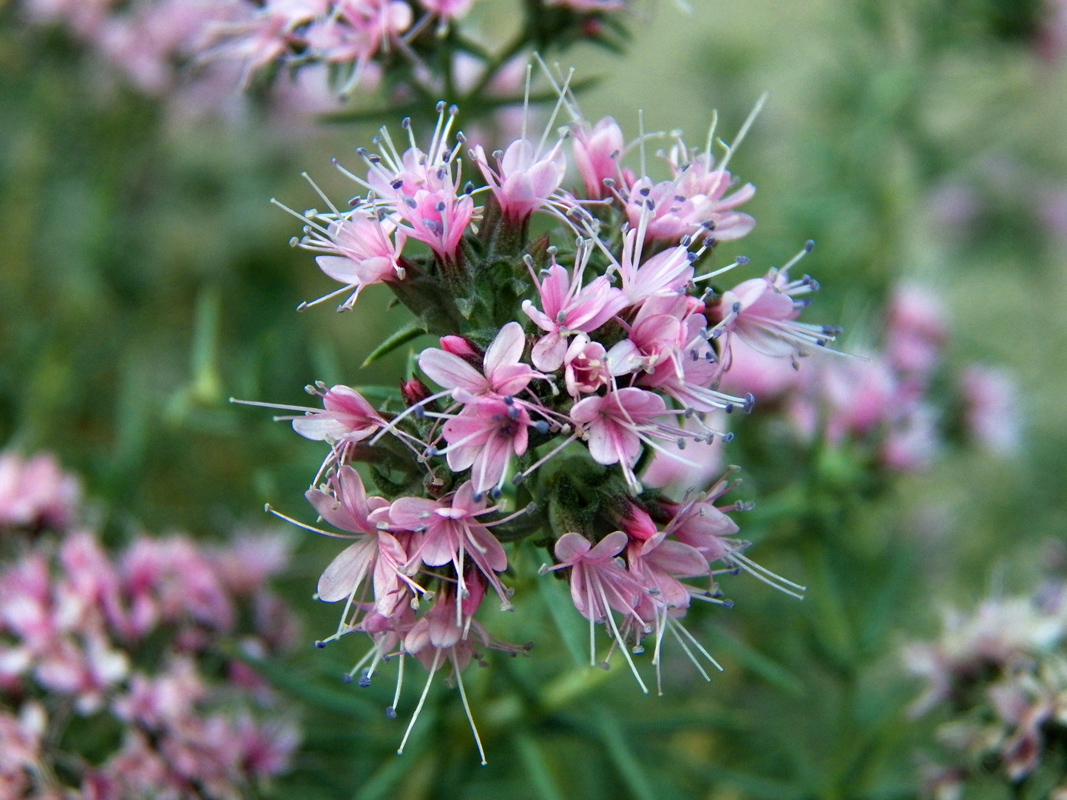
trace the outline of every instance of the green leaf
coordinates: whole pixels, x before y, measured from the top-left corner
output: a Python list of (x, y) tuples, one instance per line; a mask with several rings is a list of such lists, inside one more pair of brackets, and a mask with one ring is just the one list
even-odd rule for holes
[(720, 628), (709, 628), (713, 636), (725, 641), (732, 657), (743, 666), (772, 685), (794, 696), (803, 696), (805, 689), (804, 682), (788, 670), (736, 637)]
[(547, 763), (534, 737), (524, 731), (517, 731), (512, 738), (537, 797), (541, 800), (564, 800), (564, 796), (552, 776)]
[(551, 576), (546, 575), (539, 578), (538, 585), (540, 597), (557, 627), (568, 651), (578, 666), (589, 666), (585, 649), (588, 645), (581, 630), (584, 626), (579, 624), (580, 617), (564, 587), (564, 583)]
[(351, 692), (326, 687), (312, 680), (306, 675), (290, 667), (275, 661), (257, 658), (241, 653), (234, 653), (232, 656), (246, 663), (275, 687), (287, 693), (310, 706), (336, 713), (366, 716), (378, 716), (381, 712), (373, 704)]
[(419, 767), (428, 743), (431, 739), (428, 732), (434, 728), (436, 712), (433, 708), (427, 708), (413, 730), (411, 737), (408, 741), (404, 753), (389, 759), (364, 782), (354, 796), (352, 800), (380, 800), (384, 798), (400, 796), (394, 790), (397, 784), (410, 772)]
[(426, 327), (418, 320), (411, 320), (394, 333), (388, 337), (371, 352), (361, 364), (361, 368), (369, 365), (380, 359), (394, 350), (426, 333)]
[(607, 709), (599, 707), (596, 714), (597, 730), (611, 760), (618, 770), (620, 776), (636, 800), (654, 800), (665, 795), (662, 791), (657, 793), (633, 751), (621, 733), (621, 724)]
[(755, 800), (792, 800), (803, 795), (796, 785), (789, 784), (729, 769), (712, 766), (705, 766), (702, 771), (706, 777), (729, 784), (742, 792), (745, 797), (749, 797)]

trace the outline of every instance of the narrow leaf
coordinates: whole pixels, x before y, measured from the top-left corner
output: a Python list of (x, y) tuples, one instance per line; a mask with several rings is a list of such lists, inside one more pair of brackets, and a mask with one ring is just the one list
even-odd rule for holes
[(713, 636), (726, 642), (726, 647), (733, 658), (743, 666), (772, 685), (794, 696), (804, 695), (804, 682), (784, 667), (723, 629), (715, 627), (709, 629)]
[(235, 653), (233, 656), (248, 664), (272, 685), (310, 706), (335, 713), (368, 716), (378, 716), (381, 712), (375, 705), (351, 692), (340, 689), (328, 688), (310, 679), (304, 674), (280, 663), (271, 660), (255, 658), (243, 653)]
[(371, 352), (360, 366), (365, 367), (375, 362), (396, 349), (426, 333), (425, 329), (419, 320), (411, 320), (394, 333), (388, 337)]
[(562, 582), (550, 576), (540, 576), (538, 583), (540, 596), (559, 632), (568, 651), (578, 666), (589, 666), (588, 641), (579, 623), (584, 621), (575, 608)]
[(395, 791), (397, 784), (408, 774), (419, 767), (430, 737), (426, 732), (432, 729), (435, 721), (431, 708), (425, 712), (427, 718), (421, 720), (414, 730), (403, 755), (388, 758), (379, 769), (364, 782), (354, 796), (352, 800), (384, 800), (384, 798), (403, 796)]
[(513, 737), (514, 743), (536, 795), (541, 800), (564, 800), (564, 795), (554, 780), (542, 752), (535, 739), (525, 731), (517, 731)]
[(656, 800), (661, 797), (669, 796), (670, 792), (654, 791), (652, 783), (632, 750), (621, 733), (621, 726), (617, 719), (606, 709), (602, 707), (597, 709), (597, 729), (610, 759), (614, 764), (632, 796), (637, 800)]

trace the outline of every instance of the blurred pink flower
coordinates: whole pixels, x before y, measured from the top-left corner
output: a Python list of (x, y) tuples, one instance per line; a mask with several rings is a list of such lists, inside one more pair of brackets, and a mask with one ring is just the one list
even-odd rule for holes
[(79, 480), (72, 475), (63, 473), (52, 455), (43, 452), (26, 460), (16, 453), (10, 451), (0, 453), (0, 527), (49, 527), (64, 529), (73, 522), (82, 498)]

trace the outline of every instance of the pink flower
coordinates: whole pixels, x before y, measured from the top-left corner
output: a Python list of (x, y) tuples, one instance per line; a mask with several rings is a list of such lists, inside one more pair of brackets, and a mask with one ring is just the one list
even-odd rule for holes
[(564, 356), (564, 376), (566, 389), (569, 395), (576, 399), (583, 394), (589, 394), (609, 385), (611, 378), (604, 347), (600, 343), (591, 341), (586, 334), (579, 333), (574, 336)]
[[(406, 273), (400, 265), (401, 254), (406, 238), (405, 231), (388, 220), (379, 220), (376, 216), (361, 209), (336, 219), (329, 219), (323, 215), (306, 217), (309, 221), (305, 229), (306, 234), (300, 242), (302, 248), (323, 254), (316, 257), (316, 262), (325, 274), (345, 285), (344, 291), (353, 290), (352, 294), (337, 310), (346, 310), (352, 308), (363, 288), (377, 283), (403, 280)], [(339, 292), (333, 292), (325, 297), (334, 297)], [(327, 223), (324, 229), (319, 221)], [(395, 236), (395, 244), (390, 237)]]
[[(424, 152), (413, 143), (401, 156), (384, 128), (382, 140), (385, 147), (382, 155), (372, 154), (361, 148), (357, 151), (369, 166), (366, 181), (343, 169), (343, 173), (371, 191), (373, 195), (362, 207), (376, 216), (384, 214), (401, 226), (407, 236), (425, 243), (446, 263), (451, 263), (456, 255), (459, 243), (473, 215), (474, 203), (470, 195), (460, 192), (458, 170), (453, 177), (453, 164), (460, 147), (451, 148), (448, 142), (457, 108), (440, 103), (438, 107), (439, 120), (428, 150)], [(404, 127), (410, 131), (410, 120), (404, 119)]]
[(934, 371), (940, 358), (947, 336), (947, 311), (930, 289), (910, 284), (905, 284), (896, 288), (889, 304), (886, 323), (886, 348), (888, 361), (898, 372), (925, 379)]
[(586, 432), (590, 455), (596, 462), (605, 465), (620, 464), (628, 483), (635, 491), (639, 491), (640, 485), (631, 468), (641, 453), (641, 443), (655, 427), (656, 417), (666, 413), (665, 403), (659, 395), (636, 388), (624, 388), (604, 395), (585, 398), (572, 406), (570, 418)]
[(247, 86), (254, 73), (279, 58), (298, 41), (297, 29), (326, 12), (327, 0), (269, 0), (262, 8), (248, 9), (246, 18), (213, 25), (205, 32), (205, 49), (201, 56), (204, 60), (219, 59), (235, 59), (244, 63), (244, 75), (242, 83)]
[(432, 451), (434, 455), (446, 454), (449, 466), (455, 473), (470, 468), (474, 491), (478, 496), (491, 490), (499, 494), (512, 453), (519, 456), (526, 452), (529, 427), (533, 424), (524, 405), (509, 396), (502, 399), (491, 398), (473, 399), (460, 414), (447, 421), (442, 434), (449, 444), (446, 448)]
[(578, 332), (591, 333), (603, 325), (628, 304), (627, 298), (617, 289), (611, 287), (607, 277), (600, 275), (583, 288), (582, 277), (585, 264), (591, 251), (588, 246), (578, 253), (573, 282), (566, 269), (555, 263), (547, 270), (547, 274), (542, 281), (534, 280), (539, 292), (542, 310), (538, 311), (530, 301), (523, 301), (522, 310), (534, 323), (546, 333), (535, 345), (532, 352), (532, 362), (537, 369), (552, 372), (562, 366), (567, 349), (566, 338)]
[(53, 456), (43, 453), (26, 460), (13, 452), (0, 453), (0, 526), (29, 527), (47, 526), (62, 529), (71, 524), (80, 500), (81, 490), (77, 478), (61, 471)]
[[(695, 549), (709, 564), (719, 561), (734, 569), (744, 570), (757, 579), (788, 595), (802, 599), (805, 587), (788, 580), (750, 560), (742, 553), (751, 543), (733, 538), (739, 530), (737, 524), (725, 512), (751, 509), (752, 505), (739, 501), (724, 507), (717, 507), (713, 503), (737, 484), (728, 482), (728, 475), (738, 470), (733, 466), (708, 492), (694, 495), (681, 504), (673, 507), (673, 516), (662, 532), (678, 541)], [(667, 509), (672, 507), (668, 504), (663, 504)]]
[(628, 569), (643, 588), (647, 604), (653, 608), (652, 616), (656, 619), (657, 626), (664, 627), (668, 615), (681, 616), (689, 606), (691, 595), (697, 591), (677, 579), (709, 575), (710, 570), (707, 559), (696, 548), (678, 541), (669, 540), (663, 532), (643, 540), (630, 539), (627, 549)]
[(193, 622), (212, 630), (230, 630), (234, 627), (236, 610), (213, 565), (191, 540), (181, 536), (173, 536), (165, 539), (139, 538), (123, 553), (120, 570), (130, 601), (130, 636), (142, 637), (160, 623)]
[(571, 130), (574, 161), (585, 187), (585, 196), (590, 199), (600, 199), (605, 196), (604, 180), (616, 178), (619, 172), (619, 163), (625, 148), (622, 130), (612, 117), (605, 117), (591, 127), (584, 119), (573, 124)]
[(310, 25), (305, 35), (309, 51), (316, 57), (330, 64), (351, 64), (351, 70), (341, 91), (341, 95), (346, 95), (359, 84), (365, 84), (367, 75), (373, 65), (369, 62), (377, 53), (410, 28), (413, 18), (411, 6), (400, 0), (342, 0), (334, 3), (332, 13)]
[(481, 659), (471, 640), (471, 633), (484, 646), (492, 646), (518, 653), (521, 649), (492, 639), (481, 625), (473, 620), (473, 615), (480, 605), (484, 595), (484, 586), (478, 578), (468, 583), (469, 591), (465, 596), (449, 589), (440, 592), (434, 605), (419, 621), (414, 624), (404, 638), (404, 650), (419, 659), (429, 674), (423, 691), (398, 750), (402, 752), (423, 706), (434, 676), (445, 661), (452, 665), (452, 678), (458, 687), (463, 705), (478, 749), (482, 765), (486, 763), (484, 751), (468, 702), (461, 674), (473, 657)]
[[(702, 314), (691, 314), (685, 320), (684, 335), (679, 339), (686, 343), (680, 347), (676, 358), (662, 361), (651, 372), (639, 375), (636, 381), (637, 385), (649, 389), (655, 389), (673, 398), (685, 408), (704, 414), (720, 410), (730, 413), (739, 409), (747, 413), (752, 410), (755, 400), (751, 394), (741, 397), (724, 393), (715, 388), (722, 373), (722, 367), (708, 340), (705, 328), (706, 320)], [(705, 427), (705, 432), (709, 434), (718, 432)]]
[(732, 341), (735, 336), (757, 351), (773, 357), (796, 359), (809, 353), (813, 347), (825, 347), (841, 330), (833, 326), (814, 325), (795, 321), (808, 303), (793, 298), (818, 289), (818, 284), (807, 276), (797, 281), (788, 281), (787, 270), (815, 245), (811, 241), (801, 253), (780, 270), (772, 269), (765, 277), (748, 280), (725, 292), (716, 308), (719, 318), (712, 335), (723, 336), (724, 369), (729, 369)]
[(472, 158), (478, 165), (501, 207), (506, 218), (522, 222), (545, 203), (559, 188), (566, 170), (566, 159), (559, 142), (543, 154), (527, 139), (521, 138), (509, 145), (502, 155), (497, 154), (497, 170), (491, 169), (482, 147), (478, 145), (472, 150)]
[(643, 177), (634, 182), (627, 196), (626, 210), (633, 228), (643, 230), (645, 239), (672, 242), (707, 231), (717, 241), (727, 241), (739, 239), (751, 231), (755, 223), (753, 217), (733, 210), (747, 201), (756, 193), (753, 184), (746, 184), (731, 194), (727, 195), (734, 182), (729, 172), (714, 166), (710, 154), (704, 153), (691, 157), (678, 148), (669, 162), (675, 174), (672, 180), (655, 183), (648, 177)]
[(455, 569), (461, 596), (466, 592), (465, 563), (468, 558), (497, 593), (505, 607), (510, 607), (509, 597), (496, 574), (507, 569), (507, 557), (500, 543), (477, 518), (495, 509), (485, 509), (485, 497), (477, 498), (472, 482), (466, 481), (451, 496), (438, 501), (413, 497), (401, 497), (393, 502), (389, 511), (389, 521), (399, 529), (416, 532), (417, 536), (410, 545), (409, 570), (420, 562), (432, 568), (451, 563)]
[(965, 420), (967, 431), (972, 438), (989, 451), (1001, 457), (1017, 454), (1021, 448), (1022, 420), (1019, 386), (1013, 376), (1003, 370), (983, 365), (972, 365), (965, 370), (960, 378), (961, 390), (965, 405)]
[(593, 624), (603, 622), (609, 625), (619, 646), (643, 692), (647, 693), (647, 689), (637, 672), (629, 653), (629, 647), (612, 614), (613, 610), (623, 615), (627, 624), (624, 629), (632, 631), (637, 640), (651, 629), (651, 625), (639, 615), (638, 610), (644, 599), (644, 588), (624, 566), (619, 556), (629, 541), (625, 533), (616, 530), (594, 545), (579, 533), (566, 533), (556, 541), (554, 551), (558, 563), (551, 567), (543, 567), (541, 571), (546, 572), (570, 568), (570, 594), (575, 607), (590, 622), (590, 666), (596, 666), (593, 631)]
[(363, 441), (387, 423), (366, 399), (355, 390), (343, 385), (337, 385), (323, 391), (320, 387), (319, 393), (323, 401), (323, 411), (306, 410), (304, 417), (292, 417), (293, 430), (307, 439), (344, 444), (353, 444)]
[[(444, 388), (451, 390), (455, 399), (465, 403), (481, 397), (503, 397), (515, 395), (524, 390), (534, 377), (544, 377), (520, 361), (526, 342), (521, 325), (514, 321), (503, 326), (484, 354), (482, 375), (465, 359), (449, 351), (456, 346), (451, 344), (444, 350), (429, 348), (421, 352), (418, 359), (419, 367), (427, 376)], [(446, 347), (446, 341), (442, 338), (442, 347)]]
[(629, 540), (625, 533), (617, 531), (610, 534), (595, 545), (579, 533), (565, 533), (556, 543), (554, 550), (558, 563), (553, 569), (571, 567), (570, 592), (576, 608), (586, 619), (599, 623), (609, 617), (612, 609), (624, 615), (632, 614), (643, 597), (643, 589), (616, 559), (625, 548)]
[(626, 235), (622, 253), (622, 261), (619, 267), (622, 283), (622, 290), (628, 301), (628, 305), (639, 305), (652, 297), (675, 295), (682, 292), (694, 275), (691, 263), (691, 255), (686, 247), (680, 246), (669, 248), (641, 262), (644, 241), (638, 239), (638, 229), (631, 229)]
[(348, 465), (342, 465), (330, 480), (331, 494), (313, 488), (304, 495), (320, 515), (333, 526), (352, 534), (355, 541), (333, 559), (319, 578), (316, 597), (325, 602), (348, 601), (337, 635), (344, 633), (344, 626), (351, 628), (355, 624), (346, 622), (348, 607), (355, 603), (359, 606), (365, 599), (359, 596), (366, 577), (373, 574), (375, 608), (382, 614), (390, 615), (403, 597), (405, 587), (412, 583), (402, 572), (409, 559), (401, 540), (379, 529), (373, 517), (386, 515), (389, 504), (383, 497), (367, 497), (360, 475)]

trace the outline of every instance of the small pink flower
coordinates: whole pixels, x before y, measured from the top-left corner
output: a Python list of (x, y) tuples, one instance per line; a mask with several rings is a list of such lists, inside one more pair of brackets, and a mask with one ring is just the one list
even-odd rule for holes
[(587, 433), (589, 452), (595, 462), (606, 465), (620, 464), (629, 485), (637, 490), (640, 486), (631, 468), (641, 453), (641, 442), (654, 427), (658, 416), (666, 413), (665, 403), (659, 395), (636, 388), (624, 388), (601, 396), (588, 397), (578, 402), (572, 407), (570, 417)]
[(474, 491), (480, 495), (492, 489), (499, 494), (512, 454), (520, 456), (526, 452), (528, 440), (528, 428), (533, 424), (524, 405), (509, 396), (502, 399), (491, 398), (475, 399), (466, 406), (460, 414), (447, 421), (442, 434), (449, 445), (441, 450), (436, 450), (437, 455), (445, 452), (450, 469), (457, 472), (470, 468)]
[(626, 210), (633, 228), (643, 230), (645, 239), (672, 242), (707, 231), (717, 241), (727, 241), (739, 239), (751, 231), (755, 223), (753, 217), (733, 210), (747, 201), (755, 194), (755, 187), (748, 183), (727, 196), (734, 182), (730, 172), (714, 167), (710, 154), (702, 153), (694, 157), (677, 156), (669, 162), (676, 173), (672, 180), (655, 183), (647, 176), (636, 180), (628, 192)]
[(568, 394), (576, 399), (583, 394), (590, 394), (610, 384), (611, 376), (606, 358), (607, 354), (602, 344), (591, 341), (586, 334), (580, 333), (573, 337), (564, 357), (564, 378)]
[[(659, 391), (673, 398), (685, 408), (703, 414), (722, 410), (729, 414), (737, 410), (750, 412), (756, 399), (750, 394), (740, 397), (721, 392), (716, 387), (722, 374), (722, 367), (707, 338), (705, 330), (706, 320), (703, 315), (693, 313), (685, 319), (684, 333), (679, 340), (685, 342), (678, 350), (677, 357), (662, 361), (654, 367), (651, 373), (640, 374), (636, 382), (638, 386)], [(707, 428), (706, 433), (716, 433), (713, 429)]]
[(1022, 429), (1022, 416), (1020, 406), (1020, 392), (1016, 380), (1006, 371), (983, 365), (973, 365), (964, 370), (960, 378), (961, 391), (965, 405), (965, 420), (967, 431), (972, 439), (991, 452), (1002, 457), (1017, 454), (1021, 447)]
[(323, 402), (323, 411), (307, 410), (304, 417), (292, 417), (293, 430), (307, 439), (344, 444), (352, 444), (360, 442), (372, 435), (387, 423), (366, 399), (355, 390), (343, 385), (337, 385), (320, 392)]
[[(652, 630), (651, 624), (640, 615), (639, 609), (645, 601), (645, 588), (625, 567), (620, 556), (629, 540), (626, 534), (616, 530), (594, 545), (579, 533), (565, 533), (555, 544), (554, 552), (558, 563), (550, 567), (542, 567), (542, 573), (570, 568), (570, 594), (575, 607), (590, 623), (590, 665), (596, 666), (593, 631), (593, 624), (603, 622), (609, 626), (638, 684), (646, 695), (648, 690), (637, 671), (629, 652), (628, 636), (631, 632), (636, 641)], [(612, 613), (613, 609), (624, 616), (624, 622), (620, 629)]]
[[(403, 280), (406, 274), (400, 263), (401, 255), (406, 239), (406, 233), (392, 222), (379, 220), (375, 215), (362, 210), (357, 210), (345, 216), (328, 220), (325, 216), (311, 217), (300, 247), (323, 254), (316, 257), (317, 264), (326, 275), (346, 285), (345, 290), (353, 290), (351, 296), (339, 306), (339, 311), (352, 308), (363, 288), (373, 284)], [(328, 225), (324, 229), (318, 220)]]
[(71, 524), (80, 501), (81, 489), (76, 477), (62, 472), (53, 456), (43, 453), (26, 460), (13, 452), (0, 453), (0, 527), (7, 526), (31, 527), (46, 526), (62, 529)]
[(193, 622), (212, 630), (230, 630), (234, 626), (236, 611), (212, 564), (191, 540), (180, 536), (173, 536), (165, 539), (139, 538), (122, 554), (120, 571), (130, 603), (130, 636), (142, 637), (160, 623)]
[(618, 558), (629, 542), (625, 533), (616, 530), (594, 545), (579, 533), (565, 533), (556, 543), (554, 550), (558, 563), (553, 569), (571, 567), (570, 592), (576, 608), (590, 622), (601, 622), (608, 618), (613, 610), (625, 615), (633, 614), (643, 598), (644, 589), (624, 567)]
[(465, 592), (465, 563), (467, 558), (475, 565), (489, 585), (496, 591), (505, 607), (510, 607), (508, 595), (496, 574), (507, 569), (507, 557), (500, 543), (477, 518), (493, 510), (485, 508), (485, 497), (476, 497), (472, 482), (466, 481), (451, 496), (438, 501), (412, 497), (401, 497), (393, 502), (389, 511), (389, 521), (399, 529), (416, 532), (417, 536), (411, 543), (409, 569), (421, 562), (431, 568), (451, 563), (457, 576), (461, 595)]
[(886, 323), (886, 348), (888, 361), (898, 372), (920, 378), (927, 378), (937, 366), (947, 338), (947, 311), (930, 289), (910, 284), (905, 284), (896, 288), (889, 304)]
[(751, 509), (752, 505), (739, 501), (724, 507), (715, 507), (714, 502), (737, 484), (729, 482), (728, 475), (738, 469), (733, 466), (708, 492), (695, 495), (673, 508), (673, 516), (663, 531), (665, 535), (693, 548), (709, 563), (721, 561), (735, 570), (743, 570), (762, 582), (788, 595), (802, 599), (805, 587), (788, 580), (747, 558), (743, 552), (751, 543), (733, 538), (740, 528), (725, 512)]
[(641, 262), (644, 242), (638, 239), (638, 230), (632, 229), (626, 234), (619, 271), (622, 282), (622, 290), (631, 305), (640, 305), (651, 297), (670, 296), (682, 292), (694, 275), (688, 248), (681, 246), (668, 248)]
[[(452, 391), (454, 397), (461, 402), (471, 402), (474, 398), (511, 396), (523, 391), (533, 378), (542, 376), (521, 361), (526, 342), (521, 325), (514, 321), (503, 326), (484, 354), (482, 375), (464, 357), (452, 352), (459, 344), (441, 340), (443, 349), (429, 348), (421, 352), (418, 359), (419, 367), (426, 375), (441, 386)], [(452, 340), (457, 337), (444, 337)]]
[(662, 533), (643, 540), (630, 539), (627, 551), (628, 567), (631, 573), (644, 588), (645, 594), (653, 599), (653, 604), (667, 611), (683, 610), (689, 608), (691, 589), (677, 579), (709, 575), (710, 570), (707, 560), (701, 552), (689, 545), (668, 539)]
[(299, 38), (296, 32), (299, 27), (322, 15), (327, 9), (327, 0), (270, 0), (261, 8), (247, 10), (245, 19), (228, 21), (211, 25), (205, 34), (205, 48), (200, 57), (205, 60), (234, 59), (244, 63), (243, 85), (248, 86), (254, 73), (281, 57)]
[(502, 154), (497, 156), (497, 170), (491, 168), (480, 144), (472, 150), (472, 158), (482, 171), (506, 218), (522, 222), (546, 203), (559, 188), (566, 170), (566, 159), (559, 142), (545, 153), (540, 153), (533, 143), (524, 138), (514, 141)]
[[(427, 153), (413, 145), (402, 154), (397, 151), (387, 133), (381, 142), (386, 146), (382, 155), (371, 154), (361, 148), (358, 152), (368, 165), (367, 179), (363, 180), (345, 170), (341, 171), (371, 191), (373, 195), (362, 207), (376, 216), (384, 214), (397, 223), (407, 235), (427, 244), (440, 259), (450, 264), (456, 255), (459, 243), (473, 216), (474, 203), (470, 195), (460, 192), (458, 170), (453, 176), (453, 163), (459, 151), (459, 146), (452, 148), (448, 142), (457, 108), (439, 103), (439, 121)], [(410, 122), (405, 119), (404, 126), (410, 129)]]
[(516, 653), (524, 650), (493, 639), (473, 617), (484, 596), (484, 584), (476, 578), (467, 584), (469, 591), (464, 595), (448, 588), (439, 593), (433, 607), (411, 627), (404, 638), (403, 650), (417, 657), (430, 674), (397, 753), (402, 753), (424, 703), (434, 676), (439, 668), (446, 662), (452, 666), (452, 680), (458, 688), (483, 766), (486, 762), (484, 751), (468, 702), (461, 674), (473, 658), (481, 660), (481, 656), (475, 648), (475, 643)]
[(341, 0), (334, 3), (332, 13), (310, 25), (305, 35), (309, 50), (317, 57), (330, 64), (351, 64), (351, 71), (341, 93), (346, 94), (365, 78), (371, 58), (410, 28), (413, 18), (411, 6), (399, 0)]
[(612, 117), (605, 117), (591, 127), (584, 119), (575, 123), (571, 127), (572, 136), (573, 158), (585, 188), (585, 196), (590, 199), (601, 199), (606, 195), (604, 183), (605, 179), (616, 179), (619, 172), (619, 163), (625, 148), (624, 138), (620, 127)]
[(532, 352), (532, 360), (535, 367), (546, 372), (553, 372), (562, 365), (567, 351), (566, 338), (578, 332), (591, 333), (603, 325), (628, 304), (626, 297), (617, 289), (611, 287), (607, 277), (600, 275), (583, 288), (582, 277), (584, 265), (591, 251), (587, 248), (579, 253), (573, 281), (567, 270), (555, 263), (547, 270), (547, 274), (541, 282), (534, 278), (540, 297), (542, 310), (536, 309), (531, 301), (523, 301), (522, 310), (534, 323), (546, 333), (535, 345)]
[[(818, 284), (809, 277), (794, 281), (788, 281), (787, 270), (799, 256), (780, 270), (771, 270), (765, 277), (748, 280), (725, 292), (715, 310), (719, 316), (713, 334), (723, 338), (724, 369), (729, 369), (732, 340), (735, 336), (757, 351), (773, 357), (796, 359), (809, 353), (813, 348), (824, 347), (841, 331), (837, 327), (813, 325), (796, 321), (808, 302), (794, 298), (818, 289)], [(801, 255), (814, 246), (810, 241)]]

